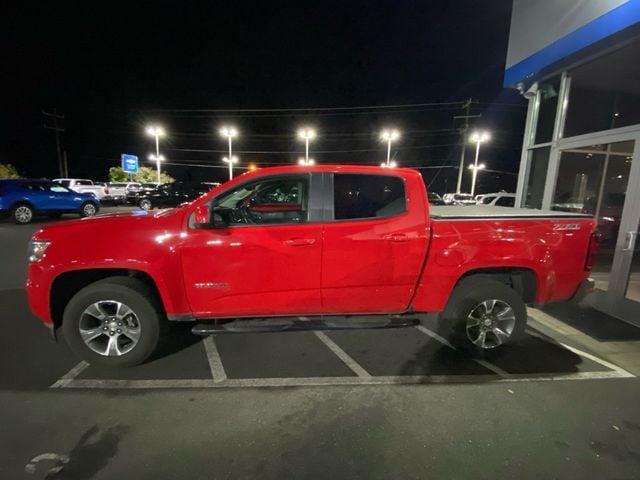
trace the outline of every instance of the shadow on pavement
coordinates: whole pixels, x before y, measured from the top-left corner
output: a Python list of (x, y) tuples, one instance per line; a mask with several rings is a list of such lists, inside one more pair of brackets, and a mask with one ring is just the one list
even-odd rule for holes
[(92, 478), (108, 464), (110, 459), (116, 455), (120, 441), (130, 428), (126, 426), (118, 425), (109, 428), (101, 432), (96, 424), (84, 433), (73, 448), (68, 454), (69, 460), (63, 465), (61, 470), (57, 472), (48, 474), (45, 478), (50, 480), (57, 479), (66, 479), (83, 480)]
[(640, 328), (634, 326), (609, 315), (598, 311), (590, 307), (581, 307), (575, 304), (567, 302), (545, 306), (542, 310), (550, 315), (597, 340), (606, 341), (617, 341), (640, 340)]

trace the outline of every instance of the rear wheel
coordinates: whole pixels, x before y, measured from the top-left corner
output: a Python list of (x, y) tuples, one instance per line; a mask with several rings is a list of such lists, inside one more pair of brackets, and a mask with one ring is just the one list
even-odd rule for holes
[(66, 340), (72, 350), (81, 358), (90, 363), (111, 366), (133, 366), (144, 362), (155, 350), (159, 342), (161, 326), (165, 324), (161, 311), (152, 291), (141, 281), (128, 277), (112, 277), (94, 283), (80, 290), (70, 301), (64, 310), (62, 329)]
[(149, 210), (153, 208), (152, 202), (148, 199), (142, 199), (139, 203), (139, 207), (144, 210)]
[(32, 221), (34, 216), (34, 212), (32, 207), (27, 204), (20, 204), (13, 207), (11, 211), (11, 216), (14, 222), (18, 224), (26, 224)]
[(80, 213), (82, 217), (90, 217), (95, 215), (98, 211), (98, 207), (92, 202), (86, 202), (82, 204), (81, 208)]
[(463, 280), (454, 290), (444, 312), (440, 315), (443, 322), (451, 325), (453, 332), (453, 342), (456, 346), (475, 352), (483, 352), (490, 351), (517, 340), (523, 335), (527, 319), (526, 305), (518, 293), (503, 283), (486, 278), (477, 277)]

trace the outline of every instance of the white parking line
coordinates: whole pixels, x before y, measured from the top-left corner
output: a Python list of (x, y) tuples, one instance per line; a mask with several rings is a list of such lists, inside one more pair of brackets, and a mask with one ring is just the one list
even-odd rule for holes
[(58, 380), (49, 387), (52, 388), (60, 388), (65, 387), (72, 381), (84, 370), (90, 365), (87, 362), (81, 361)]
[(360, 378), (371, 378), (371, 375), (340, 347), (323, 332), (315, 331), (314, 334), (348, 367)]
[(418, 384), (465, 384), (470, 383), (479, 384), (548, 381), (584, 380), (605, 379), (614, 379), (627, 378), (616, 371), (604, 372), (579, 372), (564, 374), (541, 374), (537, 376), (532, 376), (528, 374), (511, 374), (503, 379), (491, 374), (481, 375), (451, 375), (405, 376), (347, 377), (313, 377), (273, 378), (230, 379), (220, 382), (203, 379), (167, 380), (91, 380), (85, 379), (71, 380), (63, 386), (64, 388), (85, 389), (173, 389), (196, 388), (206, 389), (211, 388), (262, 388), (277, 387), (346, 386), (389, 385)]
[[(443, 337), (421, 325), (415, 327), (416, 329), (434, 339), (453, 350), (457, 350), (450, 342)], [(502, 369), (484, 360), (472, 358), (474, 362), (491, 371), (497, 375), (503, 377), (509, 376), (509, 373)]]
[[(619, 373), (620, 377), (625, 378), (635, 378), (635, 375), (616, 365), (603, 359), (581, 350), (561, 342), (558, 342), (562, 347), (582, 357), (590, 360), (603, 366), (608, 369), (613, 370)], [(531, 335), (544, 340), (548, 340), (545, 336), (533, 330), (527, 329), (526, 332)]]
[(227, 375), (225, 370), (213, 336), (207, 336), (203, 341), (207, 359), (214, 382), (218, 383), (227, 380)]

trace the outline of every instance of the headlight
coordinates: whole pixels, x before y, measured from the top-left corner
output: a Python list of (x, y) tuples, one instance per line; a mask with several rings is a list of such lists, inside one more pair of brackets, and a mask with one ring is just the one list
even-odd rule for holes
[(33, 240), (29, 242), (28, 251), (28, 258), (29, 262), (36, 262), (40, 260), (44, 255), (46, 250), (51, 242), (47, 240)]

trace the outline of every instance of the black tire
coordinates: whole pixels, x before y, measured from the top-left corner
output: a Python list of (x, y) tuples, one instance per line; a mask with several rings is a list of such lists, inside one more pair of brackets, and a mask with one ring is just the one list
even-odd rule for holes
[(96, 215), (99, 211), (99, 207), (95, 202), (89, 201), (87, 201), (82, 204), (79, 212), (82, 217), (90, 217)]
[[(440, 315), (442, 326), (449, 326), (451, 334), (451, 342), (456, 347), (475, 354), (483, 354), (518, 340), (524, 335), (527, 319), (526, 305), (521, 297), (515, 290), (500, 282), (487, 277), (469, 277), (458, 284), (452, 293), (445, 309)], [(499, 327), (501, 332), (509, 332), (508, 337), (500, 338), (492, 331), (487, 332), (483, 338), (480, 334), (480, 328), (491, 328), (480, 324), (486, 321), (491, 321), (495, 316), (499, 318), (502, 313), (506, 313), (505, 320), (499, 320), (491, 325)], [(480, 317), (487, 312), (486, 306), (481, 304), (488, 301), (490, 305), (492, 300), (496, 300), (495, 306), (499, 308), (493, 316), (489, 313), (487, 318), (479, 322), (477, 327), (472, 325), (475, 321), (475, 317)], [(511, 314), (503, 305), (511, 308), (513, 315), (513, 324), (510, 331), (504, 326), (511, 326)], [(473, 342), (472, 337), (476, 339), (477, 343)], [(487, 345), (481, 346), (482, 342)]]
[(153, 205), (150, 199), (141, 199), (138, 203), (138, 205), (141, 209), (146, 211), (151, 210), (153, 209)]
[[(130, 277), (110, 277), (91, 284), (84, 288), (74, 295), (65, 308), (63, 316), (62, 330), (65, 340), (76, 355), (89, 363), (117, 367), (125, 367), (138, 365), (144, 362), (157, 348), (162, 332), (166, 327), (167, 322), (159, 302), (154, 293), (144, 282)], [(102, 301), (112, 301), (121, 302), (129, 307), (134, 312), (140, 331), (139, 340), (131, 350), (118, 356), (107, 356), (96, 352), (85, 343), (80, 334), (80, 327), (84, 312), (89, 306)], [(107, 342), (110, 338), (104, 333)]]
[(11, 210), (11, 217), (15, 224), (26, 224), (30, 223), (33, 219), (35, 215), (34, 209), (30, 204), (26, 203), (20, 203), (13, 206)]

